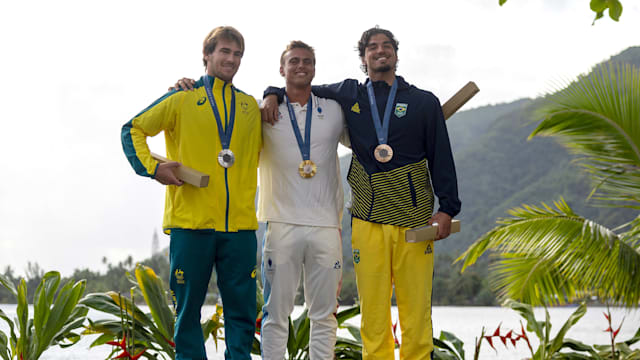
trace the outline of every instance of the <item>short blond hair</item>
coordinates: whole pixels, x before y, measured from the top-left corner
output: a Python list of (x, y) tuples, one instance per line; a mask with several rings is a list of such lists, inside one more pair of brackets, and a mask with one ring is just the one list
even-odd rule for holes
[(312, 53), (314, 66), (316, 62), (314, 48), (309, 45), (301, 41), (297, 40), (292, 40), (287, 46), (283, 52), (282, 52), (280, 60), (281, 66), (285, 65), (284, 64), (284, 59), (285, 55), (287, 52), (296, 48), (299, 48), (307, 50)]

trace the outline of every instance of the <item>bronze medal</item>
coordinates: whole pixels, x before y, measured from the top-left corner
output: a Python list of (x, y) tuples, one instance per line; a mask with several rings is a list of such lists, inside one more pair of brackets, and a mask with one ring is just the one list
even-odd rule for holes
[(317, 167), (313, 161), (309, 160), (303, 160), (299, 165), (298, 169), (299, 173), (302, 178), (309, 178), (313, 177), (316, 173), (317, 171)]
[(388, 162), (392, 159), (393, 155), (393, 151), (391, 147), (389, 145), (385, 144), (380, 144), (375, 148), (374, 152), (374, 156), (376, 160), (382, 163), (384, 163)]
[(217, 159), (218, 159), (218, 161), (219, 165), (225, 168), (229, 168), (230, 167), (234, 164), (235, 160), (235, 156), (231, 150), (229, 149), (224, 149), (219, 152)]

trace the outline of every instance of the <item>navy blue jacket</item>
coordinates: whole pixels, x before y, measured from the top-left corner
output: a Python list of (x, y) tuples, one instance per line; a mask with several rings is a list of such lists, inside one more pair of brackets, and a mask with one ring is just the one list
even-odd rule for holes
[[(433, 192), (437, 196), (440, 204), (439, 210), (453, 217), (459, 213), (461, 204), (458, 196), (456, 172), (445, 122), (440, 104), (436, 96), (407, 83), (402, 77), (397, 76), (398, 88), (391, 116), (387, 144), (393, 148), (393, 159), (385, 164), (374, 159), (374, 150), (378, 144), (370, 109), (366, 85), (351, 78), (335, 84), (312, 87), (315, 95), (336, 100), (343, 108), (349, 131), (353, 153), (352, 163), (347, 177), (353, 193), (352, 215), (366, 221), (410, 227), (426, 225), (433, 211)], [(384, 112), (390, 87), (385, 81), (373, 82), (374, 91), (380, 117)], [(285, 89), (268, 88), (264, 95), (275, 94), (282, 100)]]

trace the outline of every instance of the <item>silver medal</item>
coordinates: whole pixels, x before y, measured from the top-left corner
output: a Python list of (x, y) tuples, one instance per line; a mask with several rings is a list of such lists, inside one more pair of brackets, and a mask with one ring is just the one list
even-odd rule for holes
[(222, 167), (227, 168), (231, 167), (234, 164), (235, 160), (235, 156), (231, 150), (229, 149), (224, 149), (218, 153), (218, 162)]

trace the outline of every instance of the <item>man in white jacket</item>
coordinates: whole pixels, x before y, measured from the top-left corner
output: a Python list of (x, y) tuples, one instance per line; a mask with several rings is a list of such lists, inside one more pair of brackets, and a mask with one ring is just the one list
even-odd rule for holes
[(262, 355), (265, 360), (284, 358), (288, 336), (288, 317), (292, 311), (301, 273), (304, 274), (304, 292), (311, 322), (310, 347), (310, 360), (333, 359), (337, 325), (335, 315), (342, 264), (341, 221), (344, 200), (337, 151), (338, 142), (348, 145), (348, 137), (343, 113), (339, 104), (335, 101), (314, 96), (311, 92), (311, 82), (315, 74), (315, 57), (313, 48), (300, 41), (292, 41), (282, 54), (280, 72), (286, 82), (286, 99), (279, 107), (279, 121), (272, 125), (263, 122), (263, 135), (264, 147), (260, 156), (260, 182), (258, 220), (269, 222), (263, 245), (262, 270), (265, 301), (262, 324)]

